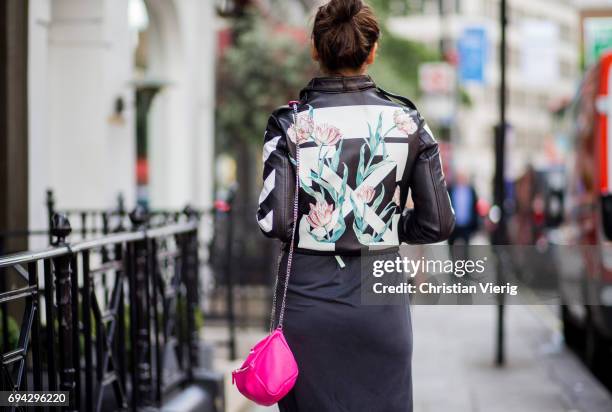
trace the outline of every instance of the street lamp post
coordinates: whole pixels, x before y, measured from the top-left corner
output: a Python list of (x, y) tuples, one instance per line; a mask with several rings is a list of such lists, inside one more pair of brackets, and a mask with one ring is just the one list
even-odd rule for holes
[[(500, 80), (499, 103), (499, 124), (496, 129), (495, 138), (495, 153), (494, 202), (499, 212), (499, 218), (493, 236), (494, 247), (498, 247), (496, 272), (499, 284), (503, 284), (504, 272), (504, 267), (502, 259), (502, 251), (498, 248), (507, 242), (506, 220), (504, 203), (506, 195), (505, 190), (505, 144), (507, 128), (507, 78), (506, 74), (507, 56), (507, 0), (500, 0), (500, 30), (501, 34), (500, 47)], [(496, 339), (496, 349), (495, 364), (502, 367), (505, 363), (504, 332), (504, 295), (500, 294), (498, 300), (498, 305)]]
[(438, 7), (440, 26), (440, 39), (439, 44), (440, 54), (443, 59), (445, 57), (447, 41), (445, 34), (444, 26), (445, 20), (445, 13), (444, 0), (438, 0)]

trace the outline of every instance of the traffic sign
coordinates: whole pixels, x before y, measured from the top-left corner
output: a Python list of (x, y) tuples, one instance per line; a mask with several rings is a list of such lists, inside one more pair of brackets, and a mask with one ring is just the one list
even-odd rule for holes
[(482, 84), (485, 80), (485, 69), (487, 54), (487, 40), (486, 31), (484, 27), (475, 26), (466, 28), (458, 41), (459, 65), (460, 80), (465, 83), (468, 82)]
[(454, 67), (447, 63), (442, 62), (438, 63), (425, 63), (420, 66), (419, 71), (419, 84), (422, 91), (427, 94), (450, 94), (454, 92), (456, 80)]
[(607, 51), (612, 49), (612, 17), (589, 17), (584, 19), (584, 47), (586, 63), (589, 66), (597, 62), (602, 55)]

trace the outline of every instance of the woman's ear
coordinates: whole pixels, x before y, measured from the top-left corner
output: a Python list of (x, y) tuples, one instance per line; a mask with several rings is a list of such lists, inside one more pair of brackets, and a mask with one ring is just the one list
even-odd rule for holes
[(311, 56), (313, 60), (318, 62), (319, 61), (319, 57), (318, 52), (314, 44), (314, 41), (311, 40), (310, 44), (311, 46)]
[(366, 64), (369, 65), (373, 64), (376, 58), (376, 55), (378, 47), (378, 42), (376, 42), (372, 48), (366, 60)]

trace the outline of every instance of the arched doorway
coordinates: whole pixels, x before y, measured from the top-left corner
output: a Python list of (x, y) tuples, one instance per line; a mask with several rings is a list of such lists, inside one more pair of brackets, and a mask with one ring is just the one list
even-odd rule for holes
[(177, 6), (174, 1), (162, 0), (130, 0), (130, 7), (136, 39), (134, 50), (134, 83), (136, 95), (136, 112), (140, 119), (137, 123), (137, 143), (138, 161), (137, 178), (139, 189), (139, 201), (155, 208), (181, 208), (192, 199), (191, 190), (194, 178), (192, 167), (192, 136), (188, 127), (192, 110), (185, 85), (185, 74), (189, 68), (185, 66), (185, 62)]

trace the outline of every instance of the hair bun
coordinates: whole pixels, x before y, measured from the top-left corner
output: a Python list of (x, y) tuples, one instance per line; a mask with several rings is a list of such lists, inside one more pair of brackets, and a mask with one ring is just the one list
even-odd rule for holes
[(343, 69), (357, 69), (363, 67), (373, 47), (378, 40), (380, 33), (379, 25), (371, 7), (361, 0), (331, 0), (318, 8), (312, 30), (312, 39), (317, 52), (319, 62), (323, 70), (330, 73), (337, 73)]
[(326, 6), (327, 11), (328, 15), (332, 18), (334, 23), (343, 23), (350, 22), (355, 15), (357, 15), (362, 8), (363, 4), (362, 0), (331, 0)]

